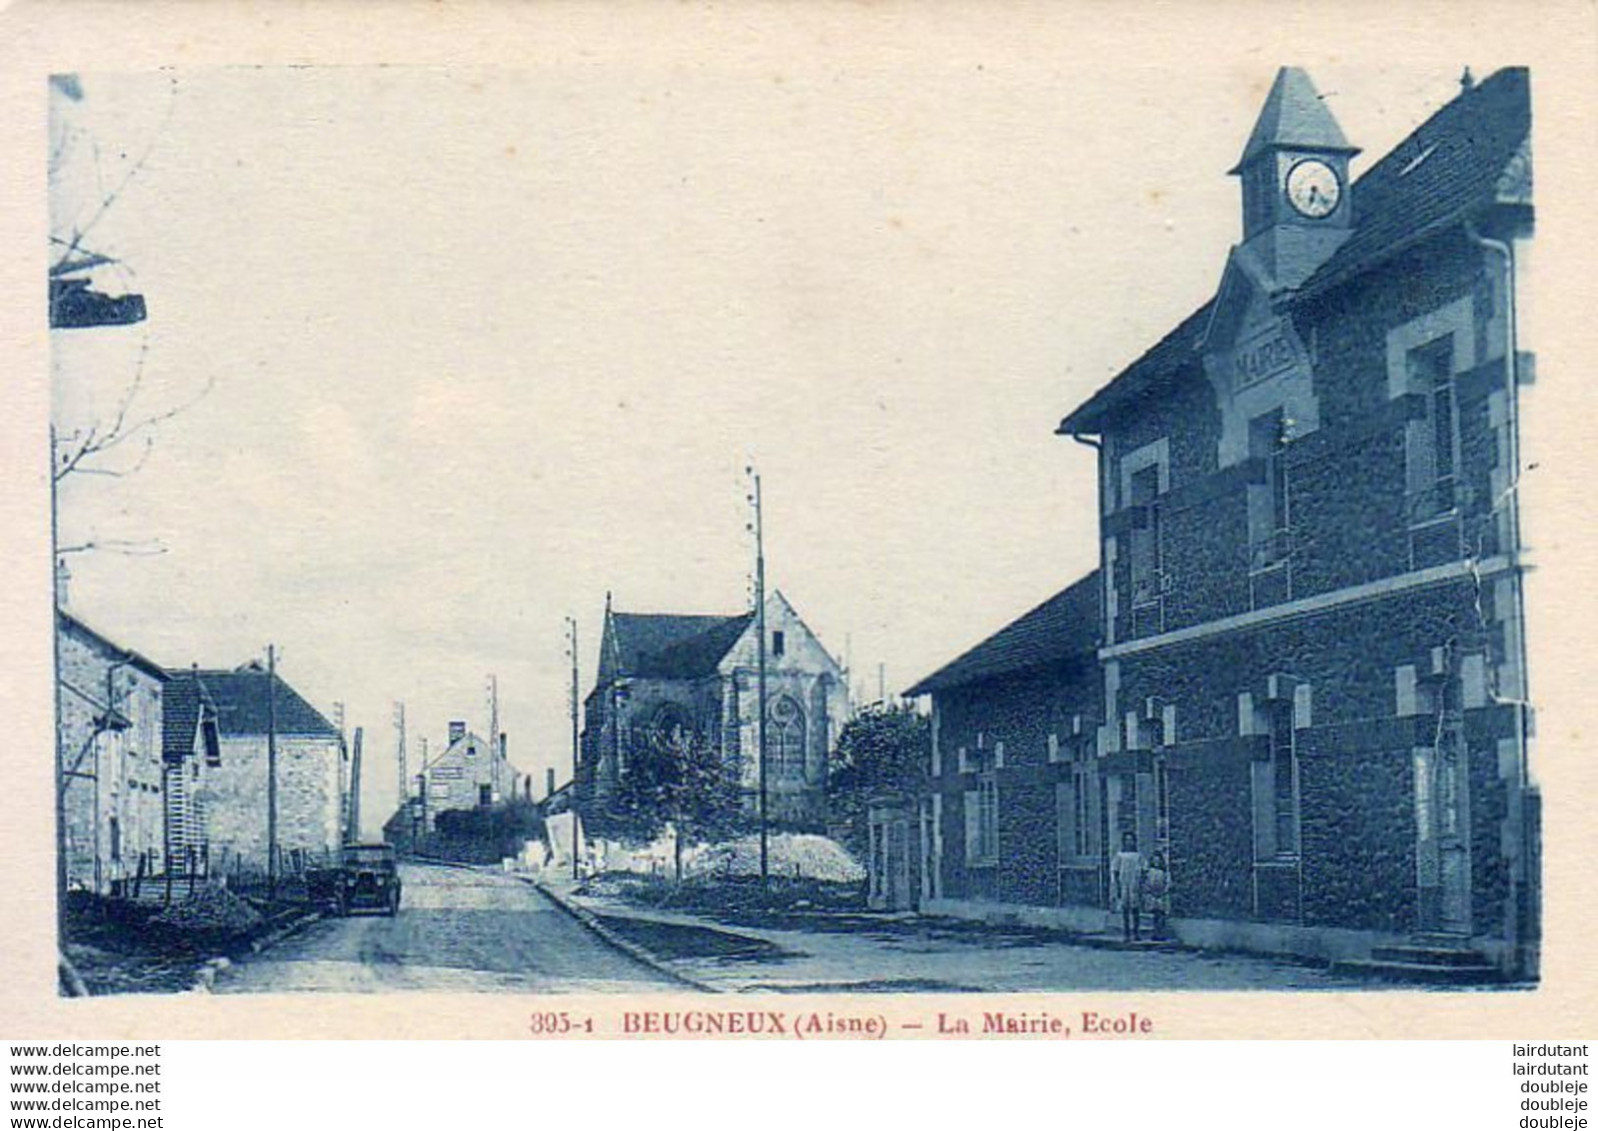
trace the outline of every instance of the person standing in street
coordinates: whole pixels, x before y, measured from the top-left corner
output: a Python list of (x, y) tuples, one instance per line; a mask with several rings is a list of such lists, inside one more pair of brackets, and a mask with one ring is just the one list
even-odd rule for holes
[(1170, 876), (1165, 857), (1162, 852), (1157, 851), (1151, 854), (1149, 865), (1143, 876), (1142, 887), (1142, 908), (1150, 913), (1152, 918), (1151, 939), (1164, 940), (1167, 936), (1167, 920), (1169, 913)]
[(1112, 904), (1121, 911), (1124, 939), (1129, 942), (1139, 940), (1141, 927), (1141, 892), (1144, 864), (1141, 854), (1137, 850), (1135, 834), (1128, 832), (1123, 835), (1121, 851), (1114, 857), (1111, 864)]

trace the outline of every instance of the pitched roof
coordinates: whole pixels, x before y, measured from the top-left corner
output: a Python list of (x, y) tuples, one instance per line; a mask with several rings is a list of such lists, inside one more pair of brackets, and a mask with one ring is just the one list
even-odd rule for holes
[(58, 627), (84, 637), (103, 651), (115, 657), (121, 662), (137, 668), (158, 679), (165, 680), (168, 675), (166, 670), (140, 653), (117, 644), (85, 623), (81, 619), (57, 607)]
[(1281, 67), (1278, 72), (1237, 165), (1231, 172), (1236, 173), (1262, 151), (1277, 146), (1357, 153), (1357, 148), (1350, 145), (1305, 71), (1298, 67)]
[(199, 669), (195, 673), (216, 709), (218, 728), (223, 737), (261, 736), (268, 733), (270, 716), (278, 736), (339, 738), (339, 732), (327, 719), (279, 676), (269, 677), (264, 667), (253, 663), (233, 670)]
[(1524, 67), (1502, 69), (1449, 102), (1357, 180), (1352, 194), (1354, 233), (1292, 297), (1297, 301), (1321, 293), (1372, 267), (1441, 228), (1462, 222), (1483, 205), (1495, 203), (1497, 182), (1529, 138), (1531, 123), (1529, 72)]
[[(1530, 135), (1529, 75), (1525, 68), (1505, 68), (1450, 101), (1357, 180), (1350, 193), (1354, 232), (1298, 290), (1281, 298), (1287, 307), (1313, 298), (1362, 274), (1444, 227), (1465, 221), (1477, 210), (1496, 201), (1496, 185)], [(1212, 299), (1063, 419), (1057, 430), (1061, 434), (1092, 433), (1101, 427), (1104, 414), (1140, 398), (1195, 360)]]
[(168, 681), (162, 691), (163, 755), (169, 761), (180, 761), (192, 754), (195, 735), (202, 713), (215, 711), (214, 702), (197, 673), (175, 671), (167, 674)]
[(623, 613), (613, 612), (610, 618), (614, 656), (608, 658), (617, 674), (643, 678), (695, 678), (713, 673), (721, 660), (743, 634), (753, 617), (752, 612), (733, 616)]
[(947, 690), (1008, 674), (1094, 654), (1100, 637), (1100, 612), (1099, 571), (1094, 571), (1018, 618), (909, 689), (905, 694), (912, 697)]

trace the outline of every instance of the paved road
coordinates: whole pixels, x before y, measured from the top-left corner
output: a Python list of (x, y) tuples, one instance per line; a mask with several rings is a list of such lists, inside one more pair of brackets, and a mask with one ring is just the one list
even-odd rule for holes
[(482, 871), (426, 865), (402, 864), (403, 902), (396, 918), (369, 915), (324, 920), (228, 970), (216, 981), (215, 992), (380, 991), (442, 991), (591, 992), (681, 989), (655, 971), (605, 944), (531, 885), (511, 877)]

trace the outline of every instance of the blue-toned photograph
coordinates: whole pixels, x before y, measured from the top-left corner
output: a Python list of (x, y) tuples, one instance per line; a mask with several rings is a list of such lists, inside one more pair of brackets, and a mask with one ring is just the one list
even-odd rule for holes
[(1524, 586), (1522, 408), (1533, 387), (1531, 72), (1523, 67), (1202, 64), (1175, 74), (1110, 64), (1053, 71), (978, 59), (907, 62), (907, 70), (703, 68), (220, 67), (55, 75), (49, 82), (48, 258), (55, 645), (55, 847), (61, 993), (1067, 993), (1085, 991), (1528, 991), (1539, 984), (1542, 867)]

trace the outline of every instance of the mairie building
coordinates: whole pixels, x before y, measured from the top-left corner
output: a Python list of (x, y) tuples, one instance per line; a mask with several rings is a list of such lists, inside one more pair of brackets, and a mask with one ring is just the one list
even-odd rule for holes
[[(945, 913), (1016, 916), (1092, 930), (1106, 923), (1108, 859), (1126, 837), (1169, 858), (1173, 930), (1180, 940), (1429, 972), (1536, 976), (1539, 932), (1538, 799), (1527, 768), (1530, 727), (1518, 490), (1520, 403), (1533, 364), (1517, 329), (1518, 274), (1532, 229), (1529, 74), (1513, 67), (1473, 82), (1355, 180), (1350, 168), (1359, 155), (1302, 69), (1281, 69), (1232, 172), (1242, 187), (1242, 241), (1224, 253), (1213, 295), (1059, 424), (1058, 432), (1097, 450), (1100, 569), (1082, 582), (1093, 601), (1057, 599), (1017, 622), (911, 691), (932, 697), (936, 751), (919, 813), (919, 905)], [(1052, 641), (1027, 632), (1029, 621), (1046, 621)]]

